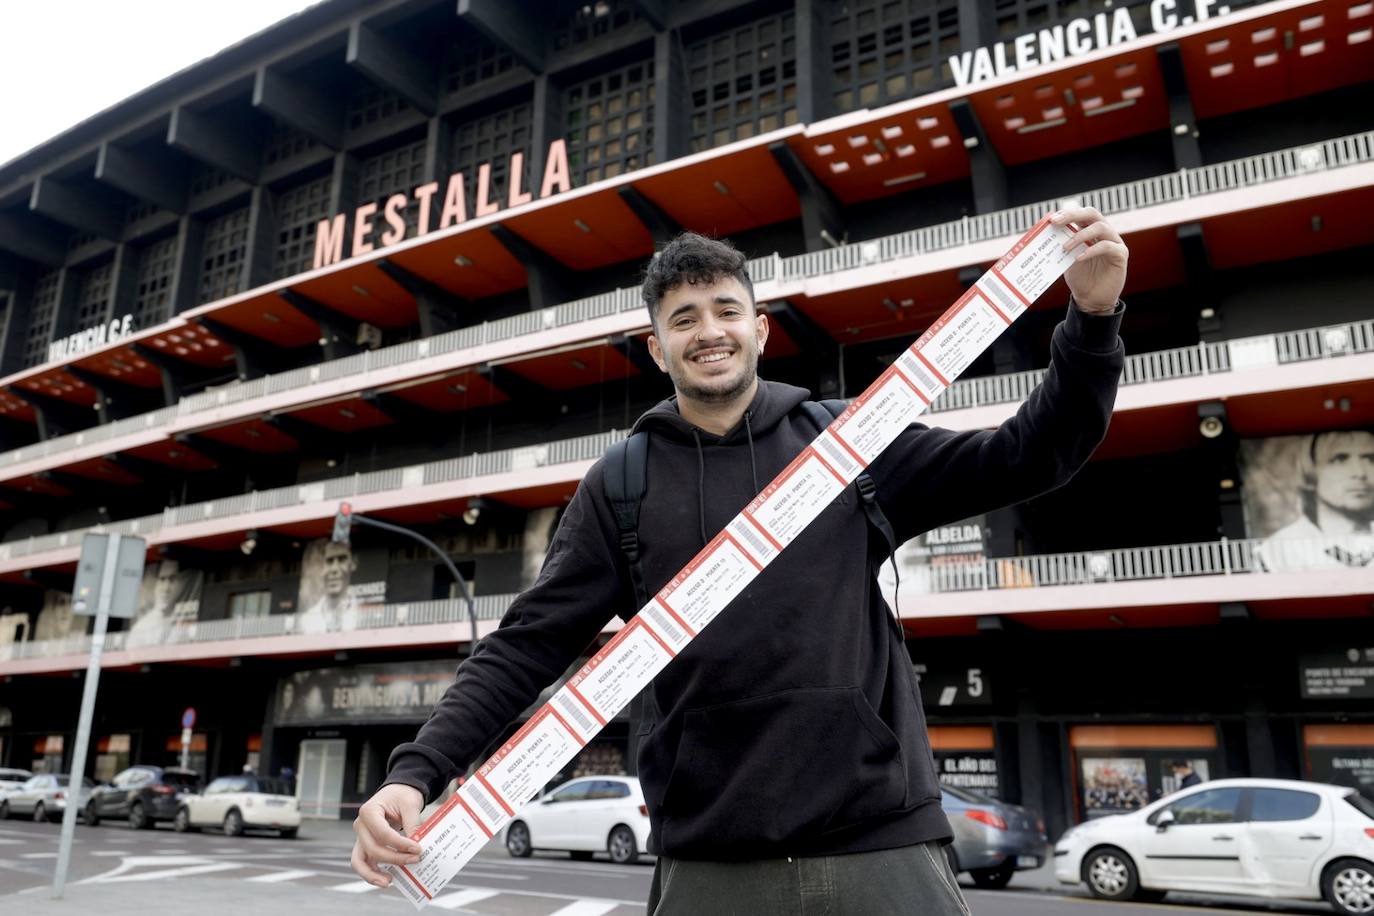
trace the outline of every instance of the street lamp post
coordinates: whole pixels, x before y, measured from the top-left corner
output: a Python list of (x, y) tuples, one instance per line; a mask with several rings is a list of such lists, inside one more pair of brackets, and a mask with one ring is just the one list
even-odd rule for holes
[(478, 638), (475, 603), (465, 580), (446, 552), (431, 540), (418, 532), (408, 528), (354, 513), (348, 503), (343, 503), (336, 513), (332, 540), (341, 543), (349, 543), (351, 526), (356, 523), (408, 537), (424, 545), (442, 560), (456, 583), (467, 608), (471, 631), (470, 657), (475, 651)]

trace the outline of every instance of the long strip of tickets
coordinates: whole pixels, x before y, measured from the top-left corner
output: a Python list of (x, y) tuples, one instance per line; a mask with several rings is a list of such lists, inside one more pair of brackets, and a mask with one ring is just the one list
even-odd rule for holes
[(628, 703), (849, 485), (966, 367), (1067, 270), (1083, 246), (1062, 250), (1071, 233), (1045, 216), (1029, 231), (769, 484), (570, 679), (411, 836), (423, 846), (420, 861), (412, 866), (386, 866), (396, 886), (418, 909), (430, 901), (503, 826)]

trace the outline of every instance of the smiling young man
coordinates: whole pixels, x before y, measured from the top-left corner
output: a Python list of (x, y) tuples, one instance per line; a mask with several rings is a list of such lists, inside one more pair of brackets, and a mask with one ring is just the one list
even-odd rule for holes
[[(956, 915), (968, 912), (940, 847), (950, 839), (910, 657), (874, 576), (889, 550), (856, 486), (850, 486), (814, 521), (648, 687), (637, 768), (653, 825), (648, 847), (659, 855), (648, 910), (651, 916), (684, 916), (703, 912)], [(653, 323), (651, 355), (671, 379), (676, 393), (640, 418), (634, 431), (648, 433), (648, 485), (640, 506), (638, 578), (653, 595), (820, 432), (805, 389), (758, 379), (756, 365), (770, 335), (768, 317), (757, 310), (743, 255), (727, 244), (686, 233), (665, 247), (648, 266), (642, 292)], [(361, 876), (384, 887), (390, 881), (376, 864), (412, 862), (420, 848), (395, 828), (413, 828), (421, 810), (575, 659), (614, 616), (636, 612), (635, 584), (605, 487), (605, 460), (591, 468), (565, 513), (538, 579), (467, 662), (415, 740), (393, 751), (386, 783), (359, 811), (352, 865)], [(869, 468), (877, 503), (900, 542), (936, 526), (1029, 498), (1066, 482), (1105, 436), (1124, 355), (1117, 335), (1128, 252), (1115, 231), (1092, 209), (1057, 216), (1080, 227), (1070, 243), (1089, 246), (1066, 275), (1073, 301), (1053, 337), (1049, 371), (1014, 417), (994, 431), (953, 432), (912, 424)]]

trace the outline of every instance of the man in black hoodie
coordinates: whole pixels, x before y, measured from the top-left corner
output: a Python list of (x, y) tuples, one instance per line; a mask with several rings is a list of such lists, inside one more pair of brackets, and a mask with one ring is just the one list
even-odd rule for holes
[[(659, 855), (648, 912), (654, 916), (720, 911), (756, 914), (916, 913), (945, 916), (968, 912), (939, 847), (950, 840), (919, 695), (901, 627), (883, 600), (875, 575), (889, 548), (870, 525), (852, 484), (659, 674), (649, 689), (657, 715), (641, 729), (638, 770), (651, 818), (650, 850)], [(757, 312), (743, 254), (724, 243), (684, 233), (664, 248), (648, 267), (643, 292), (654, 326), (649, 349), (677, 393), (641, 417), (634, 430), (649, 432), (648, 486), (641, 509), (640, 564), (647, 593), (653, 595), (805, 447), (820, 431), (803, 405), (806, 390), (757, 379), (756, 366), (770, 333), (767, 316)], [(353, 869), (379, 887), (391, 881), (377, 864), (415, 862), (420, 847), (400, 832), (417, 824), (420, 811), (574, 660), (617, 613), (627, 617), (638, 609), (599, 462), (590, 469), (561, 521), (539, 577), (467, 661), (415, 740), (394, 749), (385, 785), (359, 811)], [(1127, 251), (1119, 236), (1095, 209), (1058, 213), (1055, 222), (1078, 227), (1067, 247), (1087, 245), (1066, 275), (1073, 301), (1054, 334), (1047, 377), (997, 430), (955, 432), (913, 424), (867, 469), (899, 543), (933, 527), (1023, 500), (1064, 484), (1105, 436), (1124, 356), (1118, 336)]]

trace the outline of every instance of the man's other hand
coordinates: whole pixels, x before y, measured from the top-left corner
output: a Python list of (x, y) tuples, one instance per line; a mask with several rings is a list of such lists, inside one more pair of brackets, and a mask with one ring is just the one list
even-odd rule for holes
[(1066, 251), (1081, 245), (1087, 245), (1066, 273), (1065, 278), (1074, 300), (1082, 311), (1100, 313), (1114, 311), (1125, 282), (1129, 252), (1121, 237), (1096, 208), (1063, 209), (1051, 219), (1055, 225), (1069, 228), (1074, 234), (1063, 246)]
[(384, 888), (390, 885), (392, 878), (377, 867), (381, 864), (409, 865), (419, 861), (421, 846), (403, 832), (417, 826), (424, 801), (422, 794), (413, 787), (397, 784), (382, 786), (360, 809), (354, 824), (356, 839), (350, 863), (355, 873), (371, 884)]

